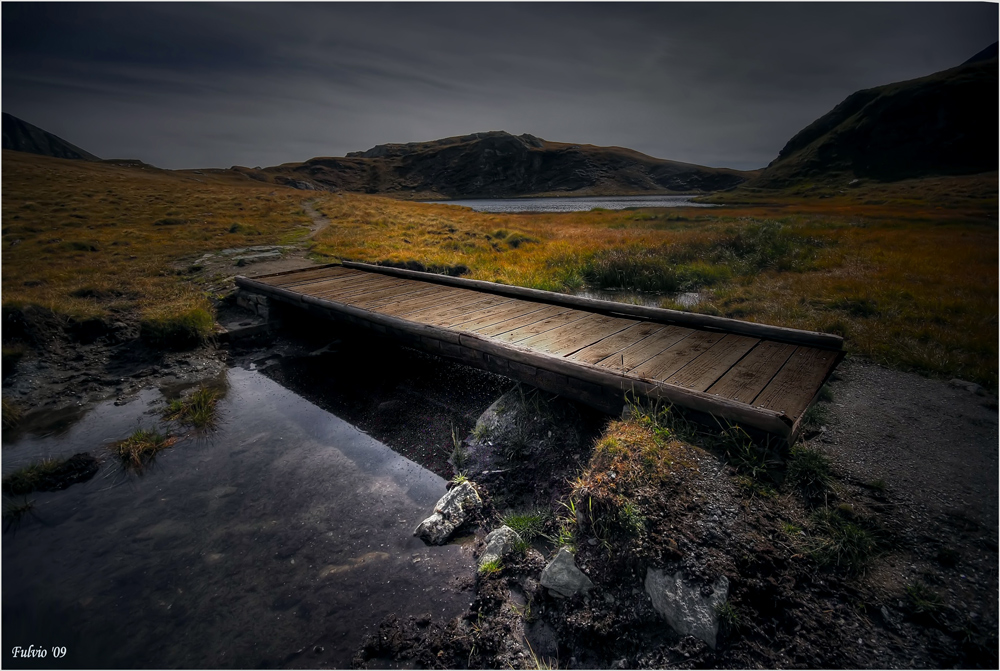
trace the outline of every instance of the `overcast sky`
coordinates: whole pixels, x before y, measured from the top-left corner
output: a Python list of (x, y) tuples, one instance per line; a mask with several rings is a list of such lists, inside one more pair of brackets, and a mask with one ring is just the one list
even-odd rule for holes
[(427, 140), (488, 130), (530, 133), (554, 141), (626, 146), (660, 158), (744, 169), (766, 166), (791, 136), (858, 89), (916, 77), (956, 66), (997, 40), (997, 4), (720, 4), (459, 3), (455, 4), (239, 3), (215, 4), (21, 4), (2, 4), (2, 109), (104, 158), (137, 158), (165, 168), (264, 166), (367, 149), (375, 144)]

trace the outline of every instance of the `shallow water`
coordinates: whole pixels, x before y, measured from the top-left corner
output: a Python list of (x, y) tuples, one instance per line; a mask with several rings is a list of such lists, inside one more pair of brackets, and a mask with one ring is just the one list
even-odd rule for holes
[[(386, 614), (454, 617), (468, 608), (472, 593), (459, 588), (474, 576), (471, 554), (460, 546), (427, 547), (410, 533), (445, 491), (446, 481), (255, 371), (231, 369), (219, 429), (209, 436), (185, 439), (162, 453), (142, 477), (125, 474), (110, 457), (95, 478), (61, 492), (32, 494), (34, 509), (3, 536), (3, 615), (4, 665), (11, 668), (32, 664), (10, 658), (12, 646), (66, 646), (67, 658), (39, 660), (46, 667), (242, 668), (284, 666), (349, 666), (352, 654)], [(128, 405), (101, 404), (62, 434), (30, 435), (3, 446), (3, 473), (38, 458), (85, 451), (103, 455), (106, 443), (125, 437), (138, 426), (156, 427), (163, 398), (149, 389)]]
[(562, 212), (589, 211), (596, 208), (611, 210), (622, 210), (632, 208), (697, 207), (713, 207), (713, 205), (691, 202), (697, 196), (658, 196), (568, 197), (493, 199), (470, 199), (439, 201), (428, 201), (432, 203), (458, 205), (482, 212), (501, 213)]
[(702, 295), (697, 292), (682, 292), (674, 294), (664, 294), (640, 292), (625, 290), (615, 290), (585, 289), (574, 293), (574, 295), (586, 298), (596, 299), (649, 307), (660, 307), (663, 301), (669, 299), (684, 307), (693, 307), (701, 301)]

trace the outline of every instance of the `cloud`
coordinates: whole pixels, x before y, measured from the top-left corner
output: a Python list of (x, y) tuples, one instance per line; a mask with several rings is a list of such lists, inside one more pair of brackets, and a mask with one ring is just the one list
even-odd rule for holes
[(494, 129), (531, 133), (551, 140), (627, 146), (655, 156), (703, 164), (748, 168), (765, 166), (792, 135), (857, 89), (924, 75), (959, 64), (997, 38), (997, 6), (984, 4), (540, 4), (320, 4), (227, 3), (223, 4), (12, 4), (3, 7), (4, 109), (102, 156), (134, 156), (164, 167), (267, 165), (365, 149), (377, 143), (415, 141)]

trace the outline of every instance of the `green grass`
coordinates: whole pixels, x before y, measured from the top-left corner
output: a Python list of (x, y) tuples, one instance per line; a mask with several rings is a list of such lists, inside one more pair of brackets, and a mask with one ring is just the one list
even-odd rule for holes
[(185, 349), (192, 348), (209, 339), (214, 331), (214, 319), (209, 310), (203, 307), (186, 307), (175, 311), (166, 310), (154, 316), (143, 319), (140, 323), (140, 334), (143, 340), (155, 347), (167, 349)]
[(480, 566), (478, 570), (479, 574), (485, 576), (489, 576), (497, 574), (502, 571), (503, 567), (502, 563), (500, 559), (493, 559)]
[(806, 543), (807, 554), (821, 566), (841, 568), (852, 574), (863, 573), (869, 564), (883, 550), (879, 532), (872, 525), (842, 509), (823, 508), (815, 512), (811, 518), (811, 534)]
[(179, 422), (200, 430), (213, 428), (216, 423), (218, 411), (216, 406), (225, 393), (217, 387), (203, 386), (187, 397), (171, 401), (164, 413), (164, 419)]
[(141, 472), (153, 461), (159, 452), (170, 447), (176, 442), (176, 438), (169, 436), (164, 436), (155, 431), (143, 429), (138, 429), (134, 433), (124, 440), (113, 443), (108, 447), (120, 460), (124, 469)]
[(807, 501), (814, 502), (822, 498), (828, 491), (832, 482), (831, 463), (828, 457), (814, 449), (797, 446), (791, 449), (786, 465), (785, 482), (799, 491)]
[(67, 459), (48, 458), (25, 466), (4, 477), (2, 481), (2, 488), (5, 493), (16, 495), (23, 495), (35, 491), (41, 483), (50, 477), (61, 468)]
[(922, 582), (918, 581), (906, 586), (906, 592), (907, 602), (912, 612), (918, 616), (933, 617), (942, 611), (944, 607), (944, 602), (942, 598)]
[(504, 515), (501, 519), (502, 524), (508, 526), (518, 534), (524, 542), (529, 542), (541, 534), (548, 516), (547, 511), (539, 509), (527, 511), (511, 511)]

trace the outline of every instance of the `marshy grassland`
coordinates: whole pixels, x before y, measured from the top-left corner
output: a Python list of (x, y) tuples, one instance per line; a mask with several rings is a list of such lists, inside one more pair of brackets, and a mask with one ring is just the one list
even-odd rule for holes
[[(186, 320), (203, 330), (210, 321), (213, 296), (206, 293), (207, 278), (196, 268), (179, 269), (179, 263), (200, 253), (250, 245), (303, 243), (316, 261), (351, 260), (400, 264), (504, 283), (558, 291), (592, 288), (624, 288), (656, 292), (699, 291), (703, 298), (693, 311), (844, 335), (849, 351), (887, 365), (941, 377), (959, 377), (997, 388), (997, 174), (859, 186), (848, 190), (822, 186), (801, 193), (736, 191), (711, 197), (725, 207), (514, 215), (479, 213), (458, 206), (425, 204), (359, 194), (307, 192), (261, 183), (228, 171), (174, 172), (148, 167), (67, 161), (5, 151), (3, 157), (3, 303), (6, 308), (35, 304), (72, 317), (107, 316), (145, 320), (148, 327)], [(308, 242), (307, 201), (330, 220), (329, 225)]]

